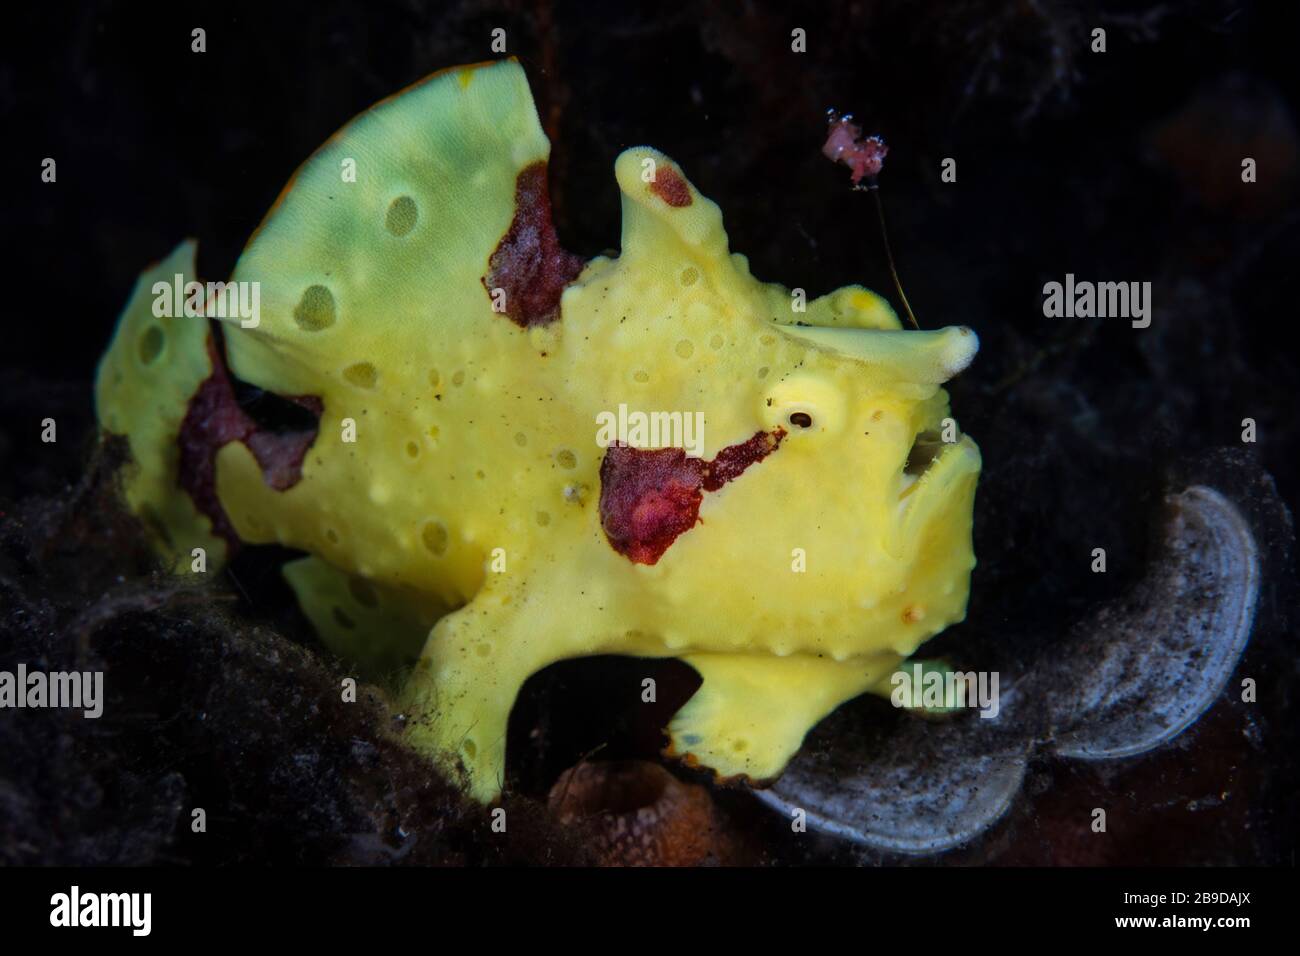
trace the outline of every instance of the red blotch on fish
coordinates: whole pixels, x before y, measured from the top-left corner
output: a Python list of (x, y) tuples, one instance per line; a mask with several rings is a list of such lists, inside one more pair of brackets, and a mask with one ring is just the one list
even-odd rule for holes
[(550, 323), (560, 317), (560, 299), (564, 290), (580, 273), (584, 265), (583, 259), (562, 249), (554, 228), (544, 160), (522, 169), (517, 179), (514, 217), (509, 228), (488, 260), (488, 272), (481, 280), (491, 299), (495, 288), (504, 291), (504, 314), (521, 328)]
[(831, 111), (827, 138), (822, 148), (823, 154), (832, 161), (843, 163), (852, 170), (851, 180), (856, 186), (864, 178), (873, 179), (880, 173), (888, 148), (880, 136), (876, 135), (863, 138), (861, 127), (852, 123), (850, 116), (841, 118)]
[(673, 167), (663, 166), (655, 170), (655, 179), (649, 184), (650, 190), (671, 207), (680, 208), (691, 205), (693, 199), (689, 186)]
[(771, 432), (759, 432), (747, 441), (722, 449), (712, 462), (686, 456), (682, 448), (638, 449), (619, 443), (609, 447), (602, 461), (600, 507), (602, 526), (613, 549), (636, 563), (654, 565), (681, 534), (691, 529), (698, 521), (704, 491), (714, 492), (775, 450), (786, 433), (779, 428)]
[[(233, 441), (243, 442), (253, 454), (269, 487), (283, 492), (301, 481), (301, 463), (318, 434), (318, 426), (309, 429), (277, 431), (262, 426), (241, 407), (236, 397), (232, 379), (226, 367), (218, 331), (208, 338), (208, 351), (214, 370), (190, 399), (179, 433), (179, 485), (189, 494), (197, 509), (211, 520), (213, 533), (223, 538), (233, 549), (239, 545), (239, 538), (216, 493), (215, 458), (221, 448)], [(307, 411), (318, 420), (323, 410), (322, 400), (314, 396), (292, 396), (284, 399)]]
[(600, 506), (603, 529), (613, 548), (636, 563), (654, 565), (679, 535), (693, 527), (697, 521), (707, 463), (700, 459), (688, 458), (682, 449), (673, 448), (649, 450), (616, 444), (607, 449), (600, 470), (601, 489)]
[(778, 428), (771, 432), (759, 432), (744, 442), (732, 445), (720, 450), (717, 456), (709, 466), (704, 483), (705, 491), (715, 491), (744, 472), (749, 466), (763, 459), (775, 449), (786, 434), (784, 428)]

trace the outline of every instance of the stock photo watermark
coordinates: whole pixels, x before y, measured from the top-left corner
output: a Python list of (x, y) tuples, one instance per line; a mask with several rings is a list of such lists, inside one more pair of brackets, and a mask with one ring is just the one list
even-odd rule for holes
[(26, 664), (19, 664), (15, 672), (0, 670), (0, 709), (38, 709), (45, 708), (82, 710), (86, 719), (98, 719), (103, 713), (103, 672), (45, 672), (37, 670), (28, 671)]
[(197, 318), (238, 319), (242, 328), (251, 329), (260, 326), (260, 281), (213, 282), (202, 283), (195, 281), (186, 282), (182, 274), (176, 273), (171, 283), (161, 280), (154, 283), (150, 290), (154, 296), (152, 312), (156, 318), (173, 318), (178, 317)]
[(966, 672), (939, 670), (923, 666), (919, 661), (907, 668), (900, 669), (891, 676), (891, 703), (897, 708), (919, 708), (943, 710), (978, 709), (981, 718), (994, 719), (1000, 711), (999, 686), (999, 672), (979, 671)]
[(702, 458), (704, 451), (704, 412), (664, 411), (648, 412), (630, 409), (626, 403), (620, 403), (616, 411), (602, 411), (594, 417), (597, 425), (596, 444), (603, 449), (617, 444), (640, 449), (673, 447), (684, 449), (691, 457)]

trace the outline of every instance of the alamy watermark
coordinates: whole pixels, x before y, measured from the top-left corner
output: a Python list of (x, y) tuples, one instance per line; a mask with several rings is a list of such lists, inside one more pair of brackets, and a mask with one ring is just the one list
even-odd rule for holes
[(606, 448), (616, 443), (635, 448), (648, 449), (672, 447), (683, 448), (691, 457), (703, 458), (704, 440), (704, 412), (659, 411), (649, 412), (630, 410), (626, 404), (619, 404), (617, 412), (603, 411), (594, 416), (597, 426), (596, 442), (599, 447)]
[(57, 893), (51, 896), (50, 925), (54, 927), (119, 927), (130, 928), (134, 936), (148, 936), (151, 931), (152, 894), (148, 892), (114, 893), (82, 892), (78, 885), (72, 885), (68, 893)]
[(58, 672), (28, 671), (26, 665), (19, 663), (16, 672), (0, 671), (0, 709), (51, 708), (82, 709), (84, 718), (95, 719), (101, 716), (103, 709), (103, 672)]
[(1147, 328), (1151, 322), (1151, 282), (1094, 282), (1086, 280), (1076, 281), (1074, 273), (1066, 273), (1065, 282), (1048, 281), (1043, 287), (1043, 314), (1050, 318), (1129, 318), (1133, 328)]
[(999, 690), (999, 672), (962, 672), (924, 667), (920, 662), (914, 662), (910, 670), (901, 668), (891, 676), (891, 701), (895, 707), (939, 709), (979, 708), (980, 718), (995, 718), (1000, 711)]
[(176, 273), (172, 282), (161, 280), (155, 282), (151, 289), (154, 296), (153, 315), (158, 318), (173, 317), (239, 319), (243, 328), (256, 328), (260, 323), (260, 281), (216, 282), (201, 283), (196, 281), (186, 282), (182, 274)]

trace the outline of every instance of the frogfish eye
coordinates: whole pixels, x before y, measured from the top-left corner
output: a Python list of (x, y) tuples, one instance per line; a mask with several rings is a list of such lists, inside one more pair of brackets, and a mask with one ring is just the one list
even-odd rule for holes
[(806, 412), (799, 411), (791, 413), (788, 417), (790, 424), (797, 427), (805, 429), (812, 427), (813, 421), (811, 416)]

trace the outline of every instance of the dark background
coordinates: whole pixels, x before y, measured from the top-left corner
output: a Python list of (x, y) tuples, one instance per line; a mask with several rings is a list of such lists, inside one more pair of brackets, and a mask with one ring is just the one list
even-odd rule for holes
[[(828, 106), (851, 112), (892, 147), (880, 182), (902, 281), (922, 327), (970, 324), (984, 343), (976, 364), (951, 387), (955, 414), (985, 453), (976, 524), (977, 570), (968, 622), (941, 639), (977, 660), (1037, 653), (1098, 602), (1123, 594), (1141, 572), (1160, 494), (1175, 474), (1193, 473), (1244, 494), (1267, 472), (1292, 506), (1297, 494), (1296, 354), (1292, 346), (1300, 288), (1297, 4), (1202, 0), (1184, 3), (976, 0), (833, 3), (794, 12), (786, 3), (199, 4), (189, 10), (122, 3), (20, 5), (6, 10), (0, 104), (3, 131), (6, 318), (0, 350), (0, 508), (5, 514), (4, 660), (61, 660), (102, 623), (98, 653), (135, 681), (130, 695), (143, 717), (90, 742), (68, 727), (14, 730), (0, 769), (16, 795), (0, 799), (0, 817), (13, 834), (52, 814), (61, 824), (8, 855), (15, 862), (389, 859), (391, 826), (435, 832), (411, 858), (424, 862), (559, 859), (572, 849), (543, 819), (509, 851), (485, 848), (456, 829), (455, 799), (376, 742), (360, 757), (347, 741), (375, 737), (364, 718), (229, 712), (197, 739), (185, 722), (229, 680), (272, 680), (288, 696), (334, 680), (270, 572), (276, 555), (249, 558), (219, 614), (209, 596), (180, 610), (136, 560), (100, 483), (91, 405), (93, 370), (138, 273), (186, 236), (198, 237), (200, 276), (221, 279), (297, 164), (357, 112), (434, 70), (488, 58), (495, 26), (526, 67), (553, 148), (550, 173), (557, 228), (566, 247), (587, 257), (617, 246), (619, 227), (613, 160), (627, 145), (652, 144), (677, 160), (703, 194), (720, 203), (733, 249), (748, 255), (755, 275), (817, 294), (858, 281), (896, 301), (872, 208), (819, 153)], [(1222, 814), (1204, 814), (1191, 829), (1158, 820), (1103, 860), (1066, 860), (1048, 822), (1002, 834), (1002, 862), (1293, 862), (1295, 766), (1289, 530), (1282, 519), (1262, 525), (1272, 577), (1248, 660), (1277, 676), (1257, 772)], [(656, 741), (619, 709), (645, 668), (598, 660), (556, 667), (531, 682), (511, 724), (522, 741), (545, 725), (545, 747), (511, 746), (519, 799), (542, 797), (559, 771), (596, 746), (610, 756), (653, 754)], [(1044, 319), (1041, 287), (1070, 271), (1081, 279), (1153, 282), (1155, 314), (1148, 330), (1121, 320)], [(758, 859), (850, 859), (843, 847), (791, 848), (743, 794), (716, 795)], [(1203, 784), (1161, 770), (1118, 783), (1137, 807)], [(195, 844), (179, 808), (224, 801), (239, 826)], [(301, 674), (273, 676), (258, 651), (272, 627), (302, 651)], [(1194, 763), (1211, 768), (1232, 762), (1233, 724), (1207, 737)], [(59, 420), (60, 444), (41, 445), (38, 422), (49, 414)], [(1112, 573), (1087, 574), (1088, 553), (1105, 544)], [(374, 760), (400, 781), (376, 797)], [(1258, 183), (1240, 183), (1241, 157), (1257, 158)], [(1259, 443), (1241, 446), (1242, 418), (1258, 421)], [(1088, 52), (1092, 27), (1107, 29), (1108, 52)], [(288, 738), (313, 766), (285, 768)], [(58, 160), (58, 184), (39, 181), (44, 156)], [(941, 158), (957, 159), (957, 183), (939, 182)], [(192, 27), (207, 29), (207, 53), (190, 53)], [(792, 28), (806, 29), (808, 53), (790, 52)]]

